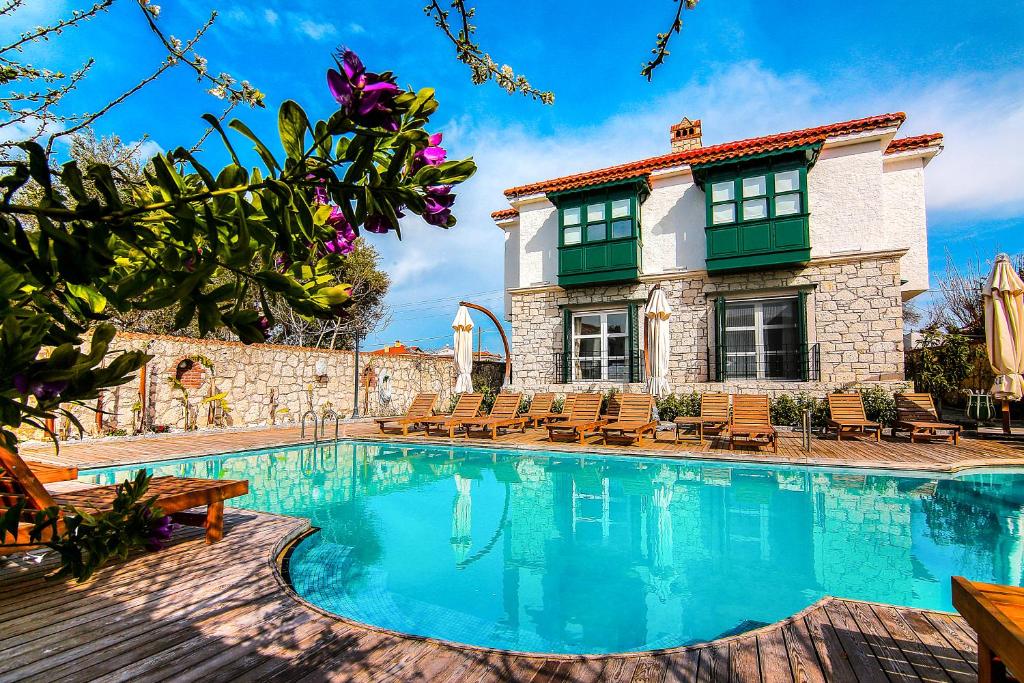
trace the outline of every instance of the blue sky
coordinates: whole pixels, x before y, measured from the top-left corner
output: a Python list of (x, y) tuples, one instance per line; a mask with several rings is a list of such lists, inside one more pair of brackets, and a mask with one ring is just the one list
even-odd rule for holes
[[(502, 235), (489, 219), (490, 211), (506, 206), (500, 190), (516, 184), (663, 153), (668, 148), (668, 126), (684, 115), (703, 120), (705, 145), (901, 109), (909, 114), (901, 135), (939, 131), (946, 134), (946, 150), (927, 169), (931, 264), (933, 273), (943, 269), (947, 250), (956, 261), (1024, 248), (1024, 8), (1013, 2), (958, 3), (940, 10), (934, 3), (915, 0), (895, 3), (704, 1), (685, 15), (684, 32), (673, 39), (671, 55), (649, 83), (638, 74), (658, 31), (664, 30), (673, 2), (544, 2), (488, 3), (478, 9), (479, 40), (497, 61), (510, 63), (536, 86), (556, 92), (556, 105), (548, 107), (489, 85), (471, 86), (466, 67), (453, 60), (450, 47), (422, 11), (423, 0), (369, 3), (293, 1), (191, 0), (163, 3), (162, 21), (168, 30), (182, 37), (216, 8), (221, 16), (199, 49), (215, 69), (249, 80), (267, 93), (268, 111), (238, 112), (257, 131), (273, 139), (277, 102), (294, 98), (315, 115), (326, 116), (333, 108), (322, 78), (334, 46), (344, 44), (357, 51), (372, 70), (392, 69), (404, 85), (435, 87), (441, 104), (433, 128), (444, 132), (450, 158), (474, 155), (479, 173), (460, 190), (457, 227), (447, 232), (410, 220), (402, 243), (390, 236), (372, 238), (394, 279), (392, 323), (371, 338), (371, 345), (400, 339), (430, 348), (446, 343), (459, 296), (501, 309)], [(133, 3), (123, 1), (89, 25), (28, 55), (70, 69), (90, 55), (98, 59), (92, 77), (75, 96), (74, 109), (88, 109), (100, 96), (127, 86), (151, 70), (161, 56)], [(191, 144), (203, 131), (200, 114), (221, 108), (184, 70), (167, 77), (103, 119), (99, 131), (134, 141), (146, 133), (162, 149)], [(0, 35), (20, 30), (72, 9), (69, 0), (31, 0), (18, 25), (0, 26)], [(208, 143), (205, 156), (211, 166), (225, 161), (216, 143)], [(498, 335), (487, 333), (483, 344), (495, 349)]]

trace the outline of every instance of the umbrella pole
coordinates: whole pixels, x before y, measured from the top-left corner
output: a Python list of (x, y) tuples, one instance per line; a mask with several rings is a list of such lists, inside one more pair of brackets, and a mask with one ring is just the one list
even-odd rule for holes
[(1002, 418), (1003, 432), (1008, 435), (1011, 434), (1010, 415), (1010, 404), (1009, 400), (1005, 399), (1002, 402)]

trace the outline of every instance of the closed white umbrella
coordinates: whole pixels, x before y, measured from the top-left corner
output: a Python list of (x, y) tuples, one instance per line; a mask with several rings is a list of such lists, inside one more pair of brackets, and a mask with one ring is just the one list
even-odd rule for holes
[(452, 521), (452, 533), (450, 541), (457, 563), (463, 562), (467, 557), (472, 544), (471, 532), (472, 522), (472, 516), (471, 479), (455, 474), (454, 479), (456, 487), (456, 496), (453, 504)]
[(455, 393), (472, 392), (473, 388), (471, 372), (473, 363), (472, 336), (473, 322), (466, 307), (461, 305), (452, 324), (454, 332), (454, 359), (457, 376), (455, 388)]
[(668, 372), (670, 348), (670, 319), (672, 310), (663, 291), (659, 288), (653, 291), (646, 308), (646, 316), (648, 320), (647, 349), (649, 364), (648, 392), (655, 396), (662, 397), (671, 393), (671, 388), (668, 381)]
[(1006, 254), (999, 254), (984, 292), (984, 307), (986, 346), (991, 368), (996, 377), (990, 392), (994, 398), (1004, 402), (1004, 430), (1009, 431), (1008, 401), (1020, 401), (1024, 392), (1024, 304), (1024, 282), (1016, 272)]

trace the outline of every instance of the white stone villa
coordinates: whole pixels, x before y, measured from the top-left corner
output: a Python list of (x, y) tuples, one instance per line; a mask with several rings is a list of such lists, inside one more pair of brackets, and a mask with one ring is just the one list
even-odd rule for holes
[(895, 138), (906, 115), (895, 113), (705, 147), (701, 143), (701, 122), (685, 119), (670, 128), (671, 154), (512, 188), (504, 191), (512, 207), (491, 214), (505, 234), (506, 311), (512, 326), (513, 385), (527, 391), (549, 390), (561, 392), (612, 387), (637, 391), (644, 379), (643, 340), (644, 305), (652, 288), (660, 285), (672, 307), (670, 384), (675, 392), (698, 390), (821, 391), (866, 382), (903, 380), (903, 303), (928, 289), (924, 168), (942, 150), (942, 134)]

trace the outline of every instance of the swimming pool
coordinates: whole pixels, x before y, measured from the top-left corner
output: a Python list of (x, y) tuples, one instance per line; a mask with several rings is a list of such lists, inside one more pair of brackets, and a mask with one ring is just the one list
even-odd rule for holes
[[(312, 447), (274, 449), (161, 464), (149, 468), (159, 474), (250, 479), (250, 493), (229, 505), (308, 518), (321, 530), (298, 543), (288, 563), (294, 589), (309, 602), (338, 615), (397, 631), (489, 647), (547, 653), (604, 653), (651, 649), (709, 640), (783, 619), (827, 595), (946, 610), (951, 609), (949, 576), (958, 573), (975, 580), (1021, 585), (1024, 568), (1024, 470), (966, 474), (897, 476), (863, 471), (638, 458), (366, 442), (342, 442)], [(105, 484), (123, 479), (126, 469), (89, 471), (81, 479)]]

